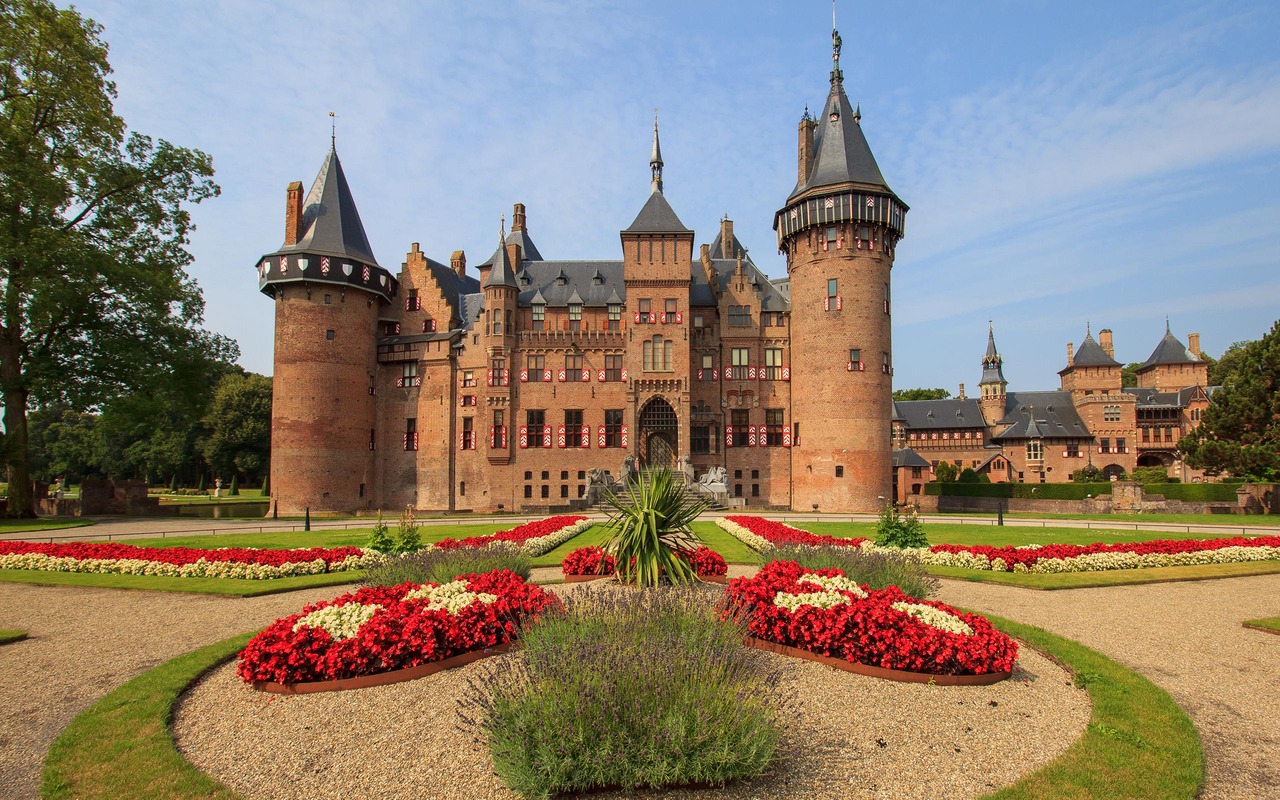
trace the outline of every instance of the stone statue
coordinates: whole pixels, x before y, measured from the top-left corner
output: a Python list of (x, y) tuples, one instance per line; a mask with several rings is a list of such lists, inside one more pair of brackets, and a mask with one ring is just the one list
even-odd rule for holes
[(619, 488), (616, 482), (608, 471), (600, 468), (593, 468), (588, 471), (588, 485), (586, 495), (586, 504), (591, 507), (603, 501), (606, 495), (614, 492)]
[(699, 479), (698, 483), (710, 491), (717, 493), (727, 493), (727, 471), (724, 467), (716, 466), (711, 466)]
[(686, 484), (693, 483), (694, 479), (694, 469), (692, 465), (690, 456), (685, 455), (681, 457), (679, 470), (683, 477)]
[(638, 478), (637, 458), (633, 455), (629, 454), (624, 459), (622, 470), (622, 477), (620, 484), (624, 487), (630, 484)]

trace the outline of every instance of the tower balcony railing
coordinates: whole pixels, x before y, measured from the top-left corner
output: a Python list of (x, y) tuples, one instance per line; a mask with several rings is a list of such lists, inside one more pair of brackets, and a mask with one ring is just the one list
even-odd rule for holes
[(625, 347), (624, 331), (618, 330), (585, 329), (576, 331), (564, 330), (520, 331), (517, 335), (518, 346), (522, 348), (559, 348), (575, 345), (584, 349), (607, 347)]

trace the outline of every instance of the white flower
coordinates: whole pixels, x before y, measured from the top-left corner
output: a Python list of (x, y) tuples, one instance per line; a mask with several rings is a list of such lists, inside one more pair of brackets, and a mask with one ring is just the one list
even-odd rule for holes
[(973, 629), (959, 618), (949, 613), (928, 605), (903, 602), (892, 603), (893, 608), (916, 618), (929, 626), (948, 632), (964, 635), (973, 635)]
[(303, 627), (319, 628), (326, 631), (336, 640), (343, 640), (355, 637), (363, 625), (384, 607), (376, 604), (347, 603), (327, 607), (316, 610), (298, 620), (292, 630), (296, 632)]
[(776, 594), (773, 602), (775, 606), (788, 610), (794, 613), (802, 606), (810, 606), (824, 609), (828, 609), (837, 605), (850, 603), (848, 596), (842, 593), (833, 591), (793, 594), (782, 592)]
[(474, 602), (478, 601), (484, 604), (492, 604), (498, 599), (496, 595), (485, 593), (477, 593), (469, 591), (469, 584), (463, 580), (457, 580), (437, 586), (424, 585), (407, 593), (404, 600), (428, 599), (427, 609), (432, 610), (444, 610), (454, 615)]
[(829, 592), (840, 591), (847, 591), (859, 598), (867, 598), (867, 594), (855, 581), (841, 576), (823, 576), (815, 574), (803, 574), (797, 582), (816, 584)]

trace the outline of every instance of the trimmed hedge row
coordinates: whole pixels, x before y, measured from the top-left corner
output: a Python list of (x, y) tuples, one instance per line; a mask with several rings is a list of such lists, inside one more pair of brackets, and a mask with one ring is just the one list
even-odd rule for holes
[(985, 484), (963, 483), (940, 483), (935, 481), (925, 485), (924, 494), (940, 496), (1038, 499), (1071, 500), (1084, 500), (1090, 495), (1095, 496), (1111, 493), (1111, 483), (1087, 483), (1043, 484), (1007, 483)]
[(1241, 484), (1209, 483), (1191, 484), (1185, 483), (1144, 484), (1144, 492), (1149, 495), (1161, 495), (1167, 500), (1173, 500), (1195, 502), (1234, 502), (1237, 498), (1237, 491)]

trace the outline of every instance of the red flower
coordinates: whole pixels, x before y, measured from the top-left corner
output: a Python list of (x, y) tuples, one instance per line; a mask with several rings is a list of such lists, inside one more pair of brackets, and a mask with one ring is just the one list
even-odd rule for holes
[(1052, 558), (1067, 559), (1085, 555), (1104, 553), (1131, 553), (1139, 555), (1156, 554), (1173, 554), (1217, 550), (1228, 547), (1280, 547), (1280, 535), (1250, 538), (1238, 537), (1202, 540), (1158, 540), (1128, 543), (1096, 543), (1085, 545), (1051, 544), (1036, 548), (1022, 549), (1010, 546), (989, 546), (985, 545), (967, 546), (940, 544), (930, 548), (931, 552), (960, 553), (969, 553), (986, 556), (989, 560), (1001, 559), (1006, 563), (1005, 571), (1013, 571), (1016, 564), (1022, 564), (1029, 568), (1040, 560)]
[(349, 546), (331, 548), (275, 549), (233, 548), (205, 549), (181, 547), (150, 548), (111, 542), (105, 543), (77, 542), (60, 544), (17, 541), (0, 542), (0, 555), (38, 553), (53, 557), (82, 559), (132, 559), (179, 565), (192, 564), (202, 559), (208, 562), (226, 562), (275, 566), (291, 563), (323, 560), (329, 567), (352, 556), (361, 556), (363, 552), (360, 548)]
[(728, 521), (735, 523), (775, 545), (784, 544), (796, 544), (814, 546), (857, 546), (866, 541), (865, 537), (851, 538), (841, 538), (815, 534), (795, 528), (762, 517), (733, 515), (724, 517)]
[(442, 549), (453, 549), (461, 547), (484, 547), (496, 541), (508, 541), (522, 546), (527, 540), (550, 535), (586, 519), (586, 516), (555, 516), (527, 523), (487, 536), (472, 536), (459, 540), (448, 538), (438, 541), (435, 546)]

